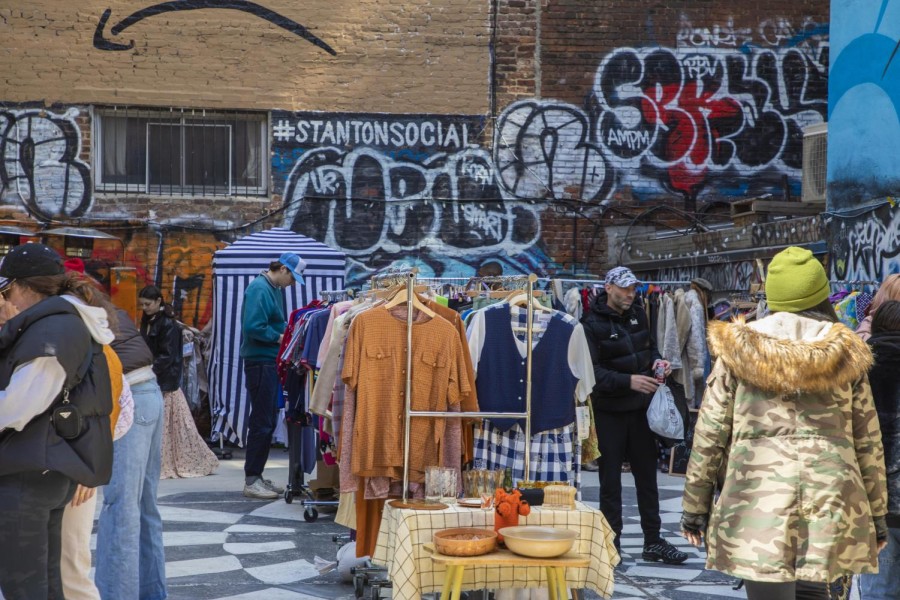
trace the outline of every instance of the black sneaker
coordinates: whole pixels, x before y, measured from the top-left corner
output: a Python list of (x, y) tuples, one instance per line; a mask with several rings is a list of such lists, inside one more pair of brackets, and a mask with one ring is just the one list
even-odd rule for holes
[(681, 564), (687, 560), (688, 555), (678, 549), (666, 540), (662, 539), (651, 544), (644, 544), (642, 555), (643, 560), (655, 562), (661, 561), (667, 564)]

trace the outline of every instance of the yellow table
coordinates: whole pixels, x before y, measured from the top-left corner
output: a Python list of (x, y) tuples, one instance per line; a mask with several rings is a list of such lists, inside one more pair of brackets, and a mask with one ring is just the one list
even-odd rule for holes
[[(427, 511), (395, 508), (386, 502), (372, 562), (387, 568), (392, 584), (393, 600), (421, 600), (421, 594), (439, 592), (446, 585), (448, 569), (435, 564), (425, 545), (432, 542), (434, 531), (458, 527), (494, 528), (494, 512), (452, 505), (448, 509)], [(519, 525), (537, 525), (570, 529), (579, 533), (571, 552), (589, 558), (589, 565), (580, 567), (569, 567), (566, 574), (570, 588), (591, 590), (609, 599), (613, 592), (613, 568), (620, 560), (613, 543), (614, 534), (600, 511), (578, 501), (576, 510), (555, 510), (533, 507), (530, 515), (519, 519)], [(461, 584), (461, 590), (547, 587), (547, 569), (529, 563), (528, 567), (496, 565), (465, 569)]]
[(568, 587), (566, 583), (566, 568), (584, 568), (590, 566), (590, 557), (570, 552), (556, 558), (535, 558), (522, 556), (505, 549), (501, 549), (484, 555), (463, 557), (443, 555), (435, 550), (432, 543), (427, 543), (424, 548), (431, 553), (431, 560), (436, 564), (446, 566), (447, 572), (441, 594), (441, 600), (459, 600), (461, 592), (464, 571), (467, 566), (474, 567), (542, 567), (546, 570), (547, 584), (550, 600), (568, 600)]

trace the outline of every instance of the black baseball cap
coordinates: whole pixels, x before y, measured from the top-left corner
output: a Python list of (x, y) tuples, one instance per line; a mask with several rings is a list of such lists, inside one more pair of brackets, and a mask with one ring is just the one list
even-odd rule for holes
[(4, 257), (0, 266), (0, 277), (5, 280), (20, 279), (37, 276), (58, 275), (65, 273), (64, 261), (57, 251), (42, 243), (27, 243), (15, 247)]

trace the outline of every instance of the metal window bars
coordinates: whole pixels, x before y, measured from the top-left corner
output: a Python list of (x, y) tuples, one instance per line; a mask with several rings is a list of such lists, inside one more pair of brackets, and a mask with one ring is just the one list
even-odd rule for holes
[(415, 287), (418, 270), (413, 268), (402, 273), (398, 271), (383, 273), (372, 277), (371, 281), (373, 289), (377, 285), (384, 287), (385, 282), (396, 281), (400, 275), (405, 278), (407, 297), (407, 340), (406, 365), (404, 422), (403, 501), (408, 500), (409, 474), (410, 431), (412, 418), (525, 418), (525, 436), (524, 475), (527, 480), (529, 472), (530, 458), (532, 358), (534, 283), (538, 280), (535, 275), (492, 278), (482, 278), (502, 280), (506, 283), (521, 282), (527, 291), (526, 366), (525, 412), (431, 411), (414, 411), (411, 404), (412, 364), (412, 337), (414, 316), (412, 299), (415, 292)]

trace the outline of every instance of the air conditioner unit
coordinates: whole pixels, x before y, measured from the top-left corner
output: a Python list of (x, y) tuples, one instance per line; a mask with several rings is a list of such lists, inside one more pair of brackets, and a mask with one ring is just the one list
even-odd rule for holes
[(806, 202), (825, 202), (826, 197), (827, 149), (827, 123), (820, 123), (803, 129), (803, 139), (802, 194), (801, 201)]

